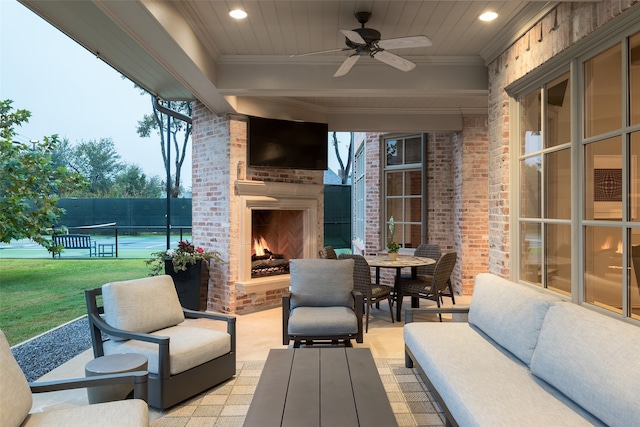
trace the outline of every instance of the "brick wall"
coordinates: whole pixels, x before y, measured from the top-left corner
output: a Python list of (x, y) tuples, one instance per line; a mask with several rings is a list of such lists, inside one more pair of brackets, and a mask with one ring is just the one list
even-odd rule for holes
[[(218, 250), (227, 264), (211, 264), (210, 269), (208, 300), (208, 308), (212, 310), (233, 313), (280, 305), (283, 289), (268, 291), (263, 295), (245, 295), (238, 292), (234, 283), (238, 280), (240, 221), (239, 203), (235, 188), (235, 182), (239, 177), (248, 180), (294, 183), (323, 184), (323, 171), (311, 171), (280, 169), (254, 168), (246, 167), (246, 122), (225, 117), (217, 117), (199, 102), (195, 102), (193, 110), (193, 166), (192, 170), (193, 200), (193, 239), (195, 243), (209, 250)], [(317, 225), (317, 241), (323, 242), (324, 207), (322, 193), (318, 200)]]
[(454, 242), (455, 250), (459, 255), (453, 275), (455, 279), (453, 282), (456, 292), (467, 295), (472, 294), (475, 277), (478, 273), (487, 271), (488, 255), (488, 170), (489, 157), (487, 151), (488, 143), (487, 116), (463, 117), (463, 131), (453, 135), (453, 169), (455, 194), (454, 199)]
[[(475, 276), (479, 271), (487, 271), (488, 253), (487, 244), (487, 186), (488, 154), (487, 117), (471, 117), (464, 120), (464, 130), (455, 134), (428, 134), (426, 147), (427, 153), (426, 191), (423, 196), (427, 198), (427, 243), (439, 244), (442, 251), (457, 251), (458, 261), (452, 278), (455, 290), (459, 293), (468, 294), (472, 293)], [(369, 133), (366, 139), (366, 194), (365, 253), (375, 253), (381, 250), (381, 227), (382, 166), (380, 155), (381, 140), (385, 134)], [(387, 269), (381, 269), (381, 282), (392, 285), (394, 271)]]
[(605, 0), (598, 2), (561, 3), (529, 30), (508, 49), (488, 65), (489, 73), (489, 213), (489, 271), (504, 277), (509, 277), (511, 268), (509, 255), (510, 241), (510, 194), (517, 198), (517, 189), (510, 187), (510, 136), (509, 132), (510, 120), (509, 109), (510, 98), (505, 89), (509, 85), (547, 62), (556, 55), (562, 52), (625, 11), (638, 2), (638, 0)]

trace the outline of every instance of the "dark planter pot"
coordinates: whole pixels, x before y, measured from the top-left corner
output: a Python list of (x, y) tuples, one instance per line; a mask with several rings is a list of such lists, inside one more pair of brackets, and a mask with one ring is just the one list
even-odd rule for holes
[(185, 308), (196, 310), (200, 310), (200, 298), (202, 283), (201, 277), (202, 265), (202, 261), (200, 260), (195, 263), (197, 264), (189, 265), (185, 271), (174, 271), (173, 265), (171, 260), (165, 260), (165, 273), (173, 278), (176, 289), (181, 305)]

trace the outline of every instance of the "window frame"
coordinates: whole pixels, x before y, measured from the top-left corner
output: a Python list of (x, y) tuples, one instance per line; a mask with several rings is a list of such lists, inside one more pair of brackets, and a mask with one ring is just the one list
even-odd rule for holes
[[(510, 207), (516, 214), (510, 216), (510, 227), (515, 233), (510, 240), (509, 254), (513, 263), (510, 274), (512, 280), (529, 283), (520, 279), (521, 269), (521, 244), (520, 227), (523, 219), (520, 215), (520, 162), (523, 156), (520, 151), (520, 113), (519, 98), (537, 88), (541, 89), (568, 70), (570, 77), (571, 115), (571, 182), (572, 193), (570, 226), (572, 246), (571, 255), (571, 301), (632, 323), (640, 324), (639, 315), (633, 315), (630, 298), (630, 281), (632, 277), (630, 270), (630, 237), (633, 230), (640, 233), (640, 218), (629, 218), (629, 162), (631, 133), (640, 131), (640, 124), (631, 125), (630, 118), (629, 80), (630, 72), (628, 57), (630, 37), (640, 32), (639, 12), (627, 16), (615, 26), (608, 27), (605, 38), (601, 32), (595, 31), (580, 42), (557, 55), (546, 64), (506, 88), (510, 98), (509, 115), (517, 119), (510, 121), (511, 130), (510, 134), (511, 160), (510, 174), (511, 188)], [(585, 183), (583, 178), (587, 169), (584, 150), (586, 145), (618, 135), (622, 139), (623, 189), (623, 219), (615, 221), (585, 220)], [(584, 89), (585, 63), (616, 44), (621, 44), (622, 56), (622, 118), (620, 128), (613, 131), (588, 137), (584, 135), (586, 93)], [(585, 280), (586, 230), (588, 226), (611, 226), (621, 231), (623, 243), (622, 270), (622, 313), (587, 302)], [(544, 174), (541, 178), (540, 200), (544, 200), (545, 183)], [(540, 223), (544, 224), (545, 210), (543, 205)], [(540, 234), (543, 240), (545, 233), (543, 229)], [(547, 149), (556, 150), (558, 145)], [(545, 260), (543, 255), (542, 260), (543, 269)], [(543, 279), (542, 287), (546, 287)]]

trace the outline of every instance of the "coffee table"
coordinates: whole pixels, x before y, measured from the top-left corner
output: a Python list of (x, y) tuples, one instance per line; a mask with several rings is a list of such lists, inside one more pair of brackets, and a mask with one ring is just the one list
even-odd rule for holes
[(398, 426), (370, 350), (366, 348), (304, 348), (302, 349), (275, 349), (271, 350), (266, 361), (244, 423), (244, 427), (253, 427), (290, 426), (294, 427), (307, 426), (345, 427), (352, 426), (383, 427)]

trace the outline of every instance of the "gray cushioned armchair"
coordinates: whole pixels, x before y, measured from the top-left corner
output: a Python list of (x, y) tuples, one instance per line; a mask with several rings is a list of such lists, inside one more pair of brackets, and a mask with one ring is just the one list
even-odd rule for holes
[[(149, 406), (163, 409), (174, 405), (232, 377), (236, 371), (236, 346), (235, 317), (226, 315), (182, 309), (171, 276), (163, 275), (140, 279), (110, 283), (98, 288), (85, 291), (94, 353), (95, 358), (106, 354), (127, 353), (139, 353), (147, 356), (149, 376)], [(210, 328), (194, 326), (189, 323), (189, 318), (207, 319), (221, 325)], [(99, 296), (102, 296), (103, 305), (99, 306)]]
[[(4, 427), (27, 427), (34, 426), (43, 427), (108, 426), (135, 427), (148, 426), (149, 421), (147, 404), (145, 400), (147, 396), (147, 372), (143, 371), (53, 381), (28, 383), (10, 348), (4, 332), (0, 330), (0, 425)], [(38, 393), (109, 385), (130, 383), (134, 388), (134, 399), (93, 404), (64, 407), (60, 405), (59, 409), (30, 413), (33, 402), (32, 393)]]
[(309, 344), (320, 342), (341, 343), (350, 346), (353, 338), (359, 343), (363, 343), (363, 297), (361, 293), (354, 290), (353, 276), (354, 272), (354, 261), (350, 259), (346, 260), (314, 259), (298, 259), (290, 261), (290, 294), (285, 294), (282, 299), (283, 319), (283, 344), (288, 345), (290, 341), (294, 340), (294, 347), (299, 347), (302, 342)]

